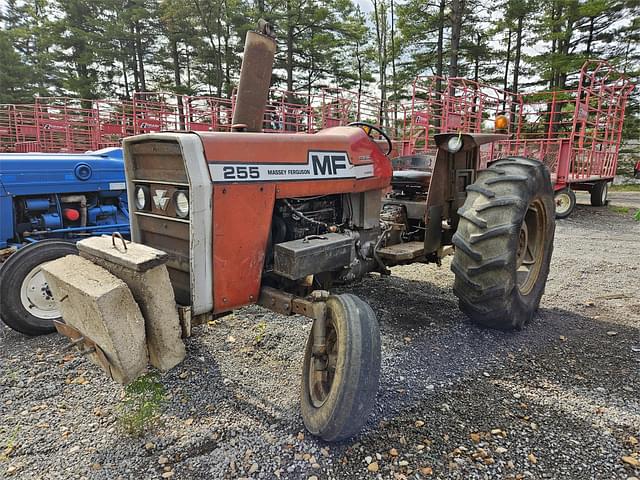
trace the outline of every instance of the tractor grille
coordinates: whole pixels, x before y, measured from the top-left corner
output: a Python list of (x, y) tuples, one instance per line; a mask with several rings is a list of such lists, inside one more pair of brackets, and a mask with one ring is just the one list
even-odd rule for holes
[[(129, 206), (138, 226), (136, 240), (140, 243), (159, 249), (169, 254), (168, 271), (178, 304), (187, 305), (191, 304), (190, 289), (190, 218), (183, 219), (178, 217), (172, 197), (176, 190), (188, 190), (189, 186), (183, 158), (178, 142), (153, 140), (130, 144), (130, 158), (133, 175), (131, 181), (135, 186), (140, 185), (149, 188), (151, 200), (150, 207), (144, 211), (138, 211), (135, 204)], [(157, 203), (154, 197), (158, 198)]]

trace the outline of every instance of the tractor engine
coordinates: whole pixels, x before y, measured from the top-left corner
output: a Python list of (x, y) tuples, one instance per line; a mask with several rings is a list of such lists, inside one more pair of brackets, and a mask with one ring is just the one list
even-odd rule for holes
[(84, 227), (108, 227), (127, 222), (119, 197), (124, 193), (123, 191), (90, 192), (69, 195), (53, 194), (45, 196), (29, 197), (19, 197), (14, 200), (15, 216), (15, 231), (17, 239), (22, 240), (26, 237), (43, 235), (56, 236), (52, 231), (57, 231), (60, 236), (66, 232), (81, 232)]
[(0, 249), (46, 239), (61, 238), (72, 240), (94, 234), (109, 234), (116, 231), (127, 235), (129, 222), (125, 179), (121, 148), (110, 148), (85, 154), (72, 154), (62, 153), (48, 154), (40, 153), (0, 154)]
[(326, 195), (328, 196), (313, 197), (308, 199), (302, 198), (283, 199), (276, 202), (272, 229), (272, 240), (274, 244), (289, 240), (300, 239), (312, 235), (319, 235), (327, 233), (329, 226), (336, 225), (342, 222), (342, 198), (338, 195)]

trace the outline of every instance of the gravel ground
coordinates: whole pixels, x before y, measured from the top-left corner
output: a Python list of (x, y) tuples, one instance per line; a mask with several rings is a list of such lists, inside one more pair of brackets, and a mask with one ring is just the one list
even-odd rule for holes
[(123, 434), (117, 420), (123, 391), (84, 358), (61, 351), (66, 341), (55, 335), (30, 339), (0, 326), (0, 478), (134, 478), (387, 478), (513, 478), (624, 479), (640, 477), (640, 430), (640, 223), (607, 209), (578, 206), (572, 217), (558, 224), (552, 269), (539, 315), (523, 332), (503, 333), (475, 328), (460, 314), (451, 290), (453, 280), (448, 261), (440, 268), (428, 264), (394, 268), (392, 278), (371, 277), (350, 289), (371, 304), (380, 321), (383, 345), (383, 371), (375, 412), (361, 435), (343, 444), (327, 444), (305, 434), (298, 406), (302, 350), (311, 325), (305, 318), (278, 316), (258, 307), (247, 308), (198, 329), (187, 342), (187, 361), (159, 378), (168, 395), (157, 424), (140, 438)]

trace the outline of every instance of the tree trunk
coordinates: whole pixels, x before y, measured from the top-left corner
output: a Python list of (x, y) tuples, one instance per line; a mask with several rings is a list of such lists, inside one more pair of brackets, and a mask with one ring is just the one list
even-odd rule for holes
[(357, 106), (357, 115), (356, 120), (361, 122), (361, 100), (363, 85), (363, 62), (361, 56), (360, 50), (360, 46), (359, 42), (356, 42), (356, 55), (358, 75)]
[(292, 15), (290, 0), (287, 0), (286, 5), (287, 24), (286, 43), (286, 63), (287, 87), (287, 103), (293, 103), (293, 96), (294, 82), (293, 78), (294, 68), (293, 62), (294, 36), (295, 34)]
[(174, 81), (176, 88), (177, 92), (177, 101), (179, 120), (179, 127), (181, 131), (186, 129), (184, 108), (181, 90), (181, 74), (179, 56), (178, 44), (176, 40), (172, 38), (171, 42), (171, 50), (173, 63), (174, 75)]
[(454, 77), (458, 77), (459, 75), (458, 61), (462, 24), (462, 20), (464, 9), (464, 0), (451, 0), (451, 32), (450, 53), (449, 76)]
[(143, 91), (147, 92), (146, 84), (143, 55), (143, 50), (141, 38), (140, 26), (139, 22), (135, 22), (134, 26), (135, 34), (135, 45), (140, 81), (140, 85)]
[(506, 103), (508, 86), (509, 68), (510, 61), (511, 55), (511, 47), (512, 33), (511, 29), (508, 30), (507, 49), (505, 63), (505, 72), (503, 82), (503, 88), (504, 92), (503, 97), (503, 102), (502, 109), (505, 110), (506, 108)]
[(384, 13), (384, 3), (379, 4), (377, 0), (373, 0), (376, 34), (378, 63), (380, 80), (380, 86), (381, 98), (379, 108), (379, 121), (382, 125), (385, 114), (385, 108), (387, 92), (386, 77), (386, 68), (387, 64), (386, 53), (386, 17)]
[[(138, 67), (137, 57), (135, 45), (135, 41), (130, 41), (130, 47), (132, 54), (132, 67), (134, 79), (134, 86), (135, 92), (140, 92), (140, 77)], [(135, 38), (135, 30), (132, 24), (131, 29), (132, 38)]]
[(519, 17), (517, 21), (515, 53), (514, 63), (513, 80), (512, 88), (511, 89), (513, 93), (517, 93), (519, 86), (519, 72), (521, 57), (522, 34), (523, 32), (523, 17)]

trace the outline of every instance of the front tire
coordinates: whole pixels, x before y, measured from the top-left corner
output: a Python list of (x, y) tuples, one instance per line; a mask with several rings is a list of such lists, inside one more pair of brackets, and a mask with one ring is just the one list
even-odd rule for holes
[(594, 184), (590, 192), (590, 202), (592, 206), (598, 207), (607, 205), (608, 201), (608, 182), (599, 182)]
[(487, 169), (479, 172), (476, 182), (467, 188), (467, 197), (463, 207), (459, 209), (459, 224), (452, 241), (456, 248), (451, 267), (455, 275), (454, 292), (458, 298), (460, 308), (473, 322), (483, 326), (505, 330), (520, 329), (532, 318), (539, 305), (549, 271), (555, 229), (553, 192), (548, 170), (541, 162), (518, 157), (508, 157), (495, 162)]
[(563, 219), (569, 217), (573, 211), (575, 207), (576, 203), (576, 198), (575, 193), (570, 188), (565, 188), (554, 193), (554, 197), (555, 207), (555, 218), (559, 219)]
[(380, 335), (377, 320), (369, 305), (354, 295), (345, 294), (329, 297), (327, 301), (326, 337), (327, 355), (320, 359), (323, 369), (315, 369), (316, 358), (313, 354), (313, 328), (307, 343), (304, 358), (301, 391), (301, 410), (305, 426), (311, 433), (320, 437), (326, 441), (338, 441), (346, 439), (358, 433), (364, 425), (375, 402), (379, 381), (381, 357)]
[(42, 265), (66, 255), (77, 254), (77, 247), (72, 243), (61, 240), (44, 240), (24, 247), (10, 256), (0, 269), (0, 310), (2, 319), (9, 327), (23, 334), (34, 336), (52, 333), (56, 330), (52, 322), (56, 320), (61, 321), (61, 315), (41, 271)]

